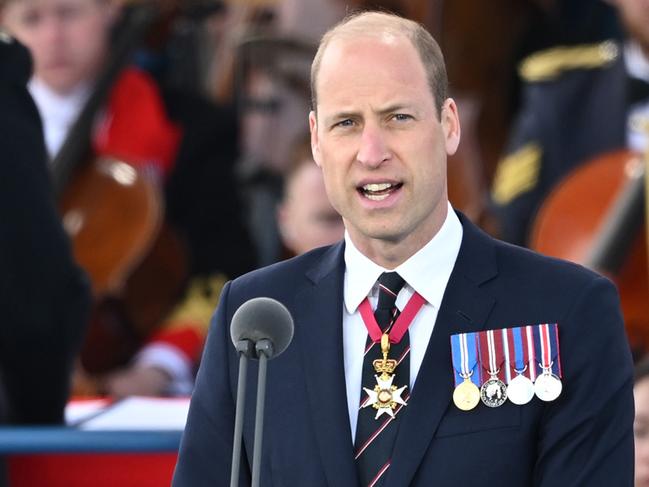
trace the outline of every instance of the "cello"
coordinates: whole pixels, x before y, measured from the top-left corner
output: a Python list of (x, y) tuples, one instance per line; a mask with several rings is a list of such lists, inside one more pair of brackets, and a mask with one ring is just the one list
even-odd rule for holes
[[(530, 247), (544, 254), (580, 263), (611, 278), (618, 287), (627, 334), (634, 355), (639, 356), (649, 351), (649, 270), (647, 262), (647, 237), (645, 229), (647, 163), (649, 159), (649, 151), (643, 155), (627, 150), (620, 150), (602, 155), (576, 169), (560, 182), (545, 200), (538, 212), (532, 228)], [(645, 130), (649, 131), (649, 124), (645, 123)]]
[(91, 374), (99, 374), (127, 363), (148, 335), (154, 330), (182, 292), (188, 267), (182, 243), (164, 224), (164, 200), (157, 181), (128, 161), (113, 157), (92, 157), (91, 141), (97, 113), (106, 101), (115, 81), (122, 71), (137, 44), (160, 17), (162, 12), (154, 2), (139, 2), (126, 7), (121, 22), (117, 27), (116, 43), (110, 57), (98, 79), (93, 91), (52, 164), (52, 179), (54, 192), (59, 202), (64, 227), (71, 237), (74, 257), (90, 278), (94, 299), (93, 313), (80, 358), (82, 369)]

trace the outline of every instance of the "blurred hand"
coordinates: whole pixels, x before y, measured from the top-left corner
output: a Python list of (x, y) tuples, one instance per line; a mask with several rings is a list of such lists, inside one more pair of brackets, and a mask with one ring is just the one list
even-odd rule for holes
[(121, 398), (134, 395), (149, 396), (164, 396), (171, 382), (171, 376), (164, 371), (156, 367), (148, 366), (134, 366), (106, 375), (102, 381), (102, 392), (115, 398)]

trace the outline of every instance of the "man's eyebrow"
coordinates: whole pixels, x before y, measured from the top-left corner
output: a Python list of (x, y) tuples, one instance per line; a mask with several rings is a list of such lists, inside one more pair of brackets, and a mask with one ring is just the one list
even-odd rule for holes
[(343, 111), (339, 112), (336, 112), (330, 115), (324, 117), (324, 121), (328, 124), (334, 121), (338, 121), (343, 120), (350, 118), (356, 118), (359, 116), (359, 112), (350, 111)]
[[(381, 116), (382, 116), (403, 110), (417, 112), (417, 108), (412, 105), (411, 103), (399, 102), (384, 107), (374, 112)], [(349, 119), (359, 118), (362, 115), (357, 111), (349, 110), (347, 111), (340, 111), (324, 117), (325, 124), (329, 125), (331, 122)]]
[(396, 112), (403, 110), (415, 110), (417, 109), (411, 105), (413, 104), (403, 103), (397, 103), (390, 105), (378, 110), (377, 114), (384, 115)]

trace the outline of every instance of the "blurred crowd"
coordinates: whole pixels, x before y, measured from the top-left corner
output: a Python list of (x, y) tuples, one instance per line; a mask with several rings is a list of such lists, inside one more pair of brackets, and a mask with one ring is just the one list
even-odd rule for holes
[[(190, 395), (210, 317), (224, 282), (248, 271), (342, 239), (344, 224), (328, 201), (319, 169), (312, 160), (307, 122), (310, 99), (310, 64), (320, 35), (351, 9), (380, 7), (423, 22), (441, 44), (449, 70), (451, 94), (457, 101), (463, 130), (460, 148), (449, 164), (449, 193), (453, 206), (499, 238), (592, 267), (617, 281), (631, 346), (639, 363), (649, 347), (649, 293), (643, 181), (649, 148), (649, 4), (648, 0), (515, 0), (393, 1), (293, 0), (119, 2), (115, 0), (0, 0), (0, 298), (4, 312), (0, 325), (0, 410), (4, 421), (16, 423), (60, 422), (68, 395)], [(647, 367), (638, 369), (637, 485), (649, 485), (649, 460), (644, 460)]]

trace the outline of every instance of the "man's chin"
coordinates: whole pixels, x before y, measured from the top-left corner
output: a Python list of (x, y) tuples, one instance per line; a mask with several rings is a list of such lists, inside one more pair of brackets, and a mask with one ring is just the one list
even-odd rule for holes
[(75, 76), (65, 73), (46, 73), (41, 76), (41, 78), (50, 89), (61, 95), (67, 95), (76, 89), (83, 81), (77, 76)]

